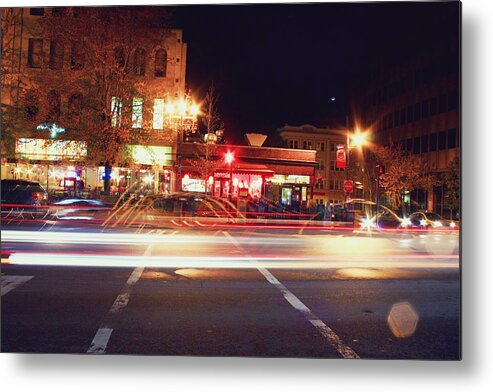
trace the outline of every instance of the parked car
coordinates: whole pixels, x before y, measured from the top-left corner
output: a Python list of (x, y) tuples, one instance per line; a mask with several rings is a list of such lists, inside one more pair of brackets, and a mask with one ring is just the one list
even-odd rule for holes
[(457, 224), (453, 221), (442, 218), (439, 214), (434, 213), (430, 212), (423, 212), (415, 212), (410, 215), (410, 219), (413, 225), (417, 227), (424, 228), (455, 228)]
[(5, 179), (1, 181), (1, 204), (4, 205), (26, 205), (35, 206), (47, 204), (48, 196), (46, 191), (38, 182), (22, 180), (13, 180)]

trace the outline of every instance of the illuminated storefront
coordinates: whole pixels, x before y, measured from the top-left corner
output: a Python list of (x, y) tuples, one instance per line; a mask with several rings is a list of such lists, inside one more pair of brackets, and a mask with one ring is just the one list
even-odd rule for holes
[(286, 207), (290, 207), (295, 208), (308, 203), (311, 184), (311, 176), (303, 175), (287, 175), (277, 174), (267, 180), (266, 187), (266, 195), (274, 200), (279, 201), (280, 204)]

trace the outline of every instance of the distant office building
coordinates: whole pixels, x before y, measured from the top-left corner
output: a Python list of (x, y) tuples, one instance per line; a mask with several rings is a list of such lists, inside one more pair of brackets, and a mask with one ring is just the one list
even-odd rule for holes
[[(358, 99), (359, 110), (362, 115), (365, 127), (372, 129), (377, 144), (398, 146), (410, 154), (420, 155), (427, 161), (430, 171), (438, 180), (442, 180), (451, 160), (460, 154), (460, 83), (458, 42), (452, 42), (447, 45), (435, 46), (391, 65), (375, 60), (369, 69), (367, 81), (361, 85), (362, 91)], [(444, 214), (444, 184), (439, 184), (430, 189), (417, 190), (410, 193), (409, 198), (421, 208)]]

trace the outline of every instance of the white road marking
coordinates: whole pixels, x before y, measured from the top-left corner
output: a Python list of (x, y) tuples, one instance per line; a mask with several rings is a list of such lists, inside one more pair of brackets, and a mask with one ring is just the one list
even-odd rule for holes
[[(120, 312), (128, 304), (133, 287), (139, 281), (145, 267), (141, 266), (135, 268), (127, 281), (123, 291), (119, 294), (111, 307), (103, 324), (98, 330), (92, 341), (87, 353), (98, 354), (105, 354), (109, 340), (113, 331), (112, 325), (112, 317)], [(152, 253), (153, 243), (150, 243), (147, 248), (143, 256), (147, 257)]]
[(106, 349), (107, 344), (109, 340), (113, 330), (112, 328), (100, 328), (97, 332), (87, 352), (93, 354), (104, 354)]
[[(288, 289), (274, 276), (255, 259), (251, 258), (250, 262), (254, 264), (262, 275), (266, 278), (266, 280), (277, 288), (288, 302), (297, 310), (305, 316), (308, 320), (329, 343), (335, 349), (341, 354), (343, 358), (360, 358), (358, 354), (351, 348), (343, 343), (337, 334), (311, 311), (311, 310)], [(235, 238), (228, 233), (223, 231), (224, 235), (229, 238), (232, 243), (240, 250), (244, 252), (240, 244), (236, 240)]]
[(1, 293), (0, 297), (6, 294), (17, 287), (33, 278), (33, 276), (23, 276), (8, 275), (0, 277), (1, 287)]

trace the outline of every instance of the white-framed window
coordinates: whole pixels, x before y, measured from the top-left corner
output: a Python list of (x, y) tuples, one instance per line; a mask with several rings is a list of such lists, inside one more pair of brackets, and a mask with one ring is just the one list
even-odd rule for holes
[(316, 188), (319, 189), (324, 189), (324, 181), (322, 178), (322, 180), (317, 182), (316, 184)]
[(154, 98), (153, 113), (153, 129), (163, 129), (164, 127), (164, 122), (165, 104), (165, 100), (162, 98), (156, 98), (155, 100)]
[(136, 129), (141, 128), (142, 128), (143, 118), (143, 99), (141, 98), (135, 98), (134, 96), (132, 106), (132, 128)]
[(325, 151), (325, 142), (317, 142), (316, 145), (316, 150), (321, 152)]
[(312, 142), (310, 141), (303, 141), (303, 149), (307, 150), (311, 150), (312, 148)]
[(123, 107), (121, 99), (116, 97), (112, 97), (111, 102), (111, 114), (112, 118), (111, 123), (113, 127), (120, 126), (122, 125), (122, 109)]
[(289, 140), (288, 145), (289, 143), (289, 148), (292, 149), (298, 149), (298, 141), (296, 140)]

